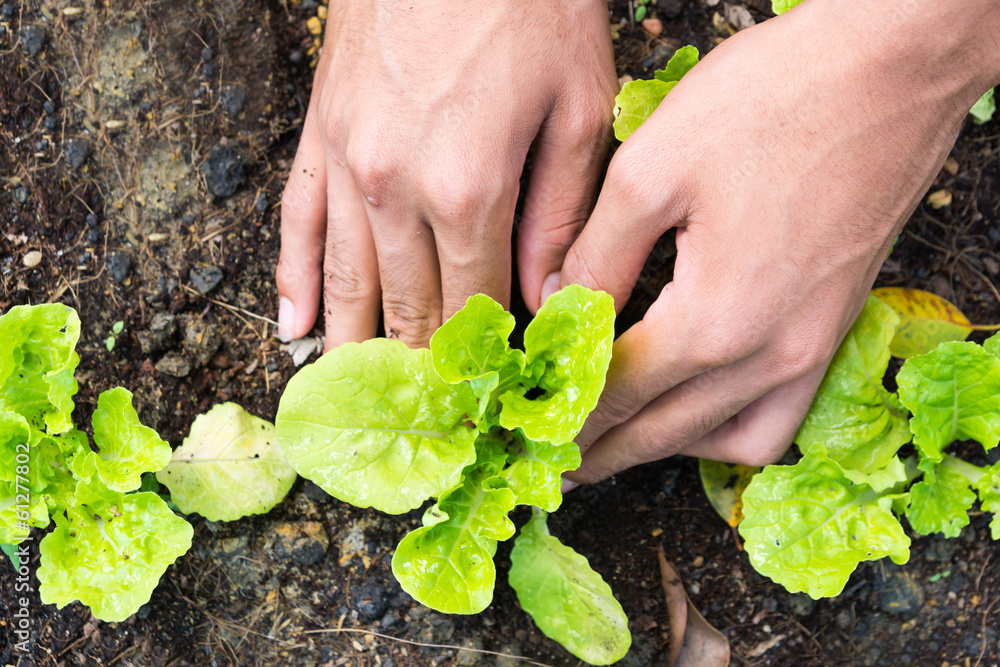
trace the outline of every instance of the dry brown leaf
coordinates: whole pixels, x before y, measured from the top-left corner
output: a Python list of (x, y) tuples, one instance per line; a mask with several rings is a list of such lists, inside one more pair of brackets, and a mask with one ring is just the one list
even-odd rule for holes
[(676, 569), (667, 561), (661, 545), (658, 555), (663, 588), (666, 596), (670, 620), (670, 667), (727, 667), (730, 659), (730, 648), (727, 638), (704, 619), (687, 595), (680, 576)]

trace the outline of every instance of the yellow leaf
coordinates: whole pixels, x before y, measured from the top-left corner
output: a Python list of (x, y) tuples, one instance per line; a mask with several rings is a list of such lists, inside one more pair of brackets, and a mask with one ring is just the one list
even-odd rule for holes
[(742, 494), (750, 482), (752, 478), (762, 468), (723, 463), (700, 458), (699, 465), (699, 471), (704, 491), (714, 509), (732, 527), (736, 527), (743, 518), (742, 507)]
[(917, 289), (891, 287), (872, 289), (871, 294), (879, 299), (894, 310), (900, 318), (900, 323), (890, 344), (890, 350), (893, 356), (906, 358), (930, 352), (940, 344), (944, 342), (965, 340), (975, 328), (958, 308), (948, 301), (932, 293)]

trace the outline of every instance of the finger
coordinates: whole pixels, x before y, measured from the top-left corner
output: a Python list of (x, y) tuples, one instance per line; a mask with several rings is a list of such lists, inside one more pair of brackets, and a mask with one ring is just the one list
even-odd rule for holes
[(610, 140), (610, 108), (588, 115), (556, 112), (547, 120), (535, 142), (531, 174), (517, 241), (518, 272), (522, 296), (530, 311), (534, 313), (549, 295), (558, 289), (563, 262), (570, 247), (578, 236), (591, 211), (594, 202), (595, 188)]
[(380, 292), (378, 259), (365, 205), (353, 179), (344, 167), (331, 158), (328, 164), (328, 220), (324, 268), (325, 348), (328, 350), (347, 342), (362, 342), (376, 335), (380, 311)]
[(664, 168), (662, 155), (647, 154), (646, 144), (633, 144), (632, 150), (620, 149), (613, 159), (593, 213), (578, 238), (567, 253), (561, 274), (560, 287), (573, 283), (608, 292), (614, 299), (618, 312), (624, 307), (647, 258), (663, 232), (682, 223), (686, 215), (684, 203), (680, 196), (681, 189), (657, 175), (670, 172)]
[(683, 450), (684, 454), (713, 460), (752, 466), (765, 466), (779, 460), (793, 440), (798, 429), (810, 407), (814, 395), (824, 376), (825, 368), (821, 368), (803, 377), (775, 388), (746, 407), (733, 417)]
[(322, 275), (327, 216), (327, 180), (323, 146), (315, 113), (311, 111), (307, 117), (288, 181), (284, 190), (281, 203), (281, 249), (276, 275), (279, 298), (278, 336), (285, 341), (303, 337), (314, 324), (318, 313)]
[(432, 230), (418, 218), (415, 211), (407, 211), (400, 207), (386, 205), (374, 206), (369, 204), (368, 213), (371, 220), (378, 256), (379, 276), (382, 288), (382, 304), (386, 337), (401, 340), (411, 347), (426, 347), (432, 334), (441, 325), (441, 292), (440, 271)]
[(642, 320), (631, 327), (615, 341), (604, 389), (597, 405), (574, 440), (584, 451), (606, 432), (631, 418), (650, 402), (682, 382), (736, 359), (713, 354), (711, 342), (699, 322), (699, 316), (687, 311), (685, 304), (701, 304), (704, 296), (686, 293), (685, 284), (674, 281), (668, 284)]
[[(728, 421), (795, 373), (794, 369), (781, 368), (769, 354), (761, 353), (738, 362), (714, 369), (687, 380), (653, 400), (629, 420), (605, 433), (585, 451), (580, 469), (566, 476), (574, 481), (587, 484), (598, 481), (627, 468), (672, 455), (688, 448)], [(779, 445), (748, 441), (742, 446), (771, 453)], [(788, 428), (788, 419), (774, 423), (776, 430), (769, 435), (783, 439)], [(815, 374), (811, 371), (789, 382), (796, 384), (804, 377), (811, 381)], [(765, 410), (762, 415), (766, 417), (773, 415), (774, 410)], [(801, 419), (804, 410), (794, 413)], [(735, 440), (724, 440), (733, 445)]]

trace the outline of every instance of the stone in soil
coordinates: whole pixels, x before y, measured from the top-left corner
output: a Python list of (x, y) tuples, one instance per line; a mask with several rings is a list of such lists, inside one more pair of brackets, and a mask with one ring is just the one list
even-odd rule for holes
[(915, 615), (924, 605), (925, 597), (924, 590), (920, 584), (907, 569), (887, 564), (885, 568), (885, 579), (877, 581), (875, 585), (875, 592), (879, 609), (886, 613), (907, 616)]
[(656, 7), (658, 15), (664, 18), (670, 19), (675, 18), (681, 14), (687, 4), (687, 0), (656, 0)]
[(153, 316), (149, 329), (141, 331), (137, 334), (143, 354), (151, 354), (171, 347), (173, 337), (177, 331), (176, 316), (170, 313), (160, 312)]
[(231, 116), (236, 116), (242, 111), (246, 104), (247, 100), (247, 94), (245, 88), (239, 85), (230, 85), (224, 87), (221, 92), (220, 97), (221, 104)]
[(24, 267), (32, 268), (41, 263), (43, 256), (41, 252), (37, 250), (33, 250), (26, 253), (23, 258)]
[(275, 561), (285, 561), (290, 559), (302, 565), (313, 565), (324, 558), (329, 544), (329, 540), (321, 523), (314, 521), (281, 523), (274, 528), (265, 548)]
[(113, 279), (120, 283), (127, 277), (131, 269), (132, 260), (129, 254), (124, 252), (115, 252), (108, 254), (106, 260), (106, 266)]
[(223, 273), (218, 267), (212, 266), (196, 266), (189, 270), (189, 278), (193, 285), (201, 294), (206, 295), (214, 289), (223, 280)]
[(92, 151), (89, 142), (83, 139), (69, 139), (63, 145), (63, 154), (72, 169), (77, 169), (83, 164)]
[(222, 343), (222, 330), (216, 323), (207, 322), (200, 317), (191, 315), (182, 317), (182, 322), (184, 330), (183, 337), (184, 348), (189, 352), (192, 357), (194, 366), (199, 367), (203, 366), (215, 355)]
[(159, 372), (172, 377), (179, 378), (183, 378), (190, 374), (191, 370), (191, 364), (184, 356), (178, 353), (168, 353), (155, 366)]
[(215, 196), (223, 198), (231, 196), (243, 182), (246, 161), (239, 151), (235, 150), (231, 147), (219, 144), (213, 147), (203, 167), (203, 171), (209, 188)]
[(45, 45), (47, 37), (43, 27), (35, 25), (26, 25), (21, 28), (19, 35), (22, 44), (32, 56), (37, 55)]
[(351, 605), (358, 615), (358, 619), (364, 622), (370, 622), (384, 615), (388, 607), (388, 598), (386, 589), (381, 582), (374, 582), (369, 580), (359, 586), (352, 588), (351, 595)]

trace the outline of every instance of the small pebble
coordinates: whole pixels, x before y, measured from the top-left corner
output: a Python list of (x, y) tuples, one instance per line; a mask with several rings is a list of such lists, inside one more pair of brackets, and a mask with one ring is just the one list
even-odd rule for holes
[(322, 21), (317, 17), (312, 17), (307, 20), (307, 28), (310, 33), (315, 36), (321, 35), (323, 31)]
[(20, 31), (20, 38), (23, 45), (32, 56), (37, 55), (45, 45), (47, 37), (44, 28), (34, 25), (28, 25), (22, 27)]
[(58, 120), (54, 116), (50, 116), (45, 119), (44, 123), (44, 127), (48, 130), (55, 130), (58, 125)]
[(653, 18), (647, 18), (642, 21), (642, 28), (649, 34), (654, 37), (659, 37), (663, 31), (663, 24), (659, 19)]
[(231, 116), (236, 116), (242, 111), (246, 104), (247, 100), (247, 94), (244, 86), (235, 85), (231, 85), (223, 88), (220, 94), (220, 102), (226, 110)]
[(13, 4), (8, 2), (4, 4), (0, 10), (0, 14), (5, 18), (9, 18), (13, 16), (15, 9)]
[(91, 259), (91, 253), (88, 250), (78, 256), (78, 264), (88, 264)]
[(951, 205), (953, 198), (952, 193), (945, 189), (941, 189), (930, 194), (927, 198), (927, 204), (936, 209), (940, 209)]
[(132, 262), (131, 258), (127, 253), (121, 252), (115, 252), (108, 255), (106, 261), (106, 265), (110, 274), (115, 281), (121, 282), (126, 278), (130, 271)]
[(268, 208), (269, 204), (266, 194), (261, 193), (258, 197), (255, 204), (257, 212), (260, 214), (264, 214)]
[(201, 59), (207, 62), (212, 60), (214, 54), (210, 47), (206, 46), (201, 51)]
[(43, 109), (45, 113), (50, 115), (55, 113), (56, 109), (55, 103), (53, 99), (48, 99), (43, 105)]
[(24, 266), (31, 269), (41, 263), (43, 257), (41, 252), (37, 250), (32, 250), (25, 254), (23, 260)]
[(91, 212), (86, 217), (86, 222), (88, 226), (92, 227), (96, 227), (98, 223), (98, 218), (96, 213)]
[(289, 56), (289, 60), (294, 64), (300, 63), (303, 59), (303, 55), (302, 51), (298, 50), (293, 50)]
[(83, 139), (70, 139), (63, 144), (63, 153), (68, 163), (72, 169), (76, 169), (80, 167), (91, 153), (90, 143)]
[(86, 241), (89, 243), (97, 243), (99, 239), (99, 232), (95, 229), (89, 229), (86, 234)]
[(206, 77), (206, 78), (214, 76), (214, 66), (211, 64), (205, 64), (202, 68), (201, 72), (202, 76)]

